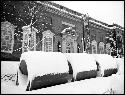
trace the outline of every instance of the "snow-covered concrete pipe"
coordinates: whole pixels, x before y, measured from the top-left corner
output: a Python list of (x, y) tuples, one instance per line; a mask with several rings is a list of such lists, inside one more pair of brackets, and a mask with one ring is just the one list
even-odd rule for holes
[(101, 72), (102, 76), (106, 75), (104, 73), (104, 71), (109, 70), (117, 69), (117, 64), (114, 58), (111, 56), (107, 54), (92, 54), (92, 56), (94, 56), (96, 61), (98, 62), (101, 67)]
[(82, 53), (64, 53), (64, 54), (67, 58), (67, 60), (71, 63), (73, 70), (73, 74), (74, 80), (77, 80), (78, 73), (86, 71), (88, 72), (92, 70), (95, 70), (95, 72), (97, 68), (95, 58), (89, 55), (90, 54)]
[[(27, 83), (27, 85), (33, 81), (31, 80), (35, 80), (33, 79), (38, 76), (42, 76), (48, 74), (53, 74), (51, 73), (55, 74), (64, 73), (69, 73), (69, 69), (67, 60), (66, 58), (62, 53), (58, 52), (50, 52), (34, 51), (30, 51), (28, 52), (24, 52), (21, 56), (20, 61), (21, 63), (21, 60), (25, 60), (27, 66), (28, 78), (26, 85)], [(30, 87), (28, 88), (31, 88), (31, 84)], [(20, 80), (19, 81), (20, 83)]]

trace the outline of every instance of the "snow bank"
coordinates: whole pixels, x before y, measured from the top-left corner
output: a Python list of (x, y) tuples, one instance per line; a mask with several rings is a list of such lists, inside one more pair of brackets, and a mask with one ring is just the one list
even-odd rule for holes
[(110, 89), (111, 85), (110, 87), (110, 78), (106, 77), (107, 78), (101, 77), (97, 77), (99, 78), (93, 78), (79, 81), (71, 82), (72, 83), (63, 84), (55, 86), (50, 87), (37, 90), (33, 91), (25, 92), (28, 94), (32, 94), (30, 93), (35, 94), (40, 94), (38, 93), (47, 94), (101, 94), (105, 92), (109, 89)]
[[(112, 76), (106, 77), (100, 77), (94, 78), (78, 81), (73, 82), (65, 84), (63, 84), (51, 87), (41, 89), (33, 91), (25, 92), (28, 94), (40, 94), (38, 93), (45, 94), (112, 94), (110, 93), (119, 94), (124, 94), (124, 76), (113, 74)], [(112, 88), (112, 93), (111, 91)]]
[(16, 74), (17, 72), (17, 70), (19, 62), (17, 61), (1, 61), (1, 74)]
[(76, 80), (76, 77), (79, 72), (94, 70), (98, 69), (97, 68), (95, 60), (96, 59), (88, 54), (84, 53), (64, 53), (64, 54), (67, 58), (67, 60), (71, 63), (73, 70), (73, 75)]
[(114, 74), (111, 76), (111, 80), (110, 85), (112, 89), (114, 92), (114, 94), (124, 94), (124, 74), (118, 75), (119, 74)]
[(117, 74), (124, 74), (124, 59), (120, 58), (114, 58), (116, 61), (118, 70)]
[(120, 75), (114, 74), (112, 76), (106, 77), (100, 77), (88, 79), (83, 80), (79, 81), (77, 81), (65, 84), (58, 85), (50, 87), (39, 89), (31, 91), (24, 91), (25, 86), (16, 86), (9, 83), (1, 83), (1, 93), (4, 94), (103, 94), (105, 93), (110, 94), (110, 90), (111, 88), (114, 92), (114, 94), (124, 94), (124, 75)]
[(10, 82), (1, 82), (1, 94), (25, 94), (25, 86), (17, 86), (13, 84), (11, 83), (13, 82), (8, 81)]
[(2, 82), (6, 82), (10, 81), (10, 80), (14, 83), (16, 79), (17, 71), (19, 62), (17, 61), (1, 61), (1, 80)]
[(48, 74), (53, 74), (64, 73), (68, 73), (69, 69), (66, 57), (61, 53), (59, 52), (50, 52), (34, 51), (28, 51), (30, 52), (26, 52), (21, 55), (20, 61), (21, 63), (21, 60), (25, 60), (27, 66), (28, 74), (28, 79), (27, 84), (28, 86), (28, 82), (34, 80), (34, 78), (38, 76), (42, 76)]

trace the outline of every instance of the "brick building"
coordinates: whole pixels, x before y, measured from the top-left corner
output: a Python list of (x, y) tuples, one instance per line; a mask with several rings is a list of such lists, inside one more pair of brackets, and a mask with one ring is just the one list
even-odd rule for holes
[[(86, 15), (87, 14), (82, 14), (55, 3), (44, 1), (45, 2), (35, 1), (30, 1), (32, 2), (26, 1), (4, 1), (3, 3), (2, 1), (3, 9), (1, 24), (1, 48), (2, 58), (16, 57), (19, 58), (22, 52), (25, 52), (29, 50), (34, 51), (56, 52), (71, 53), (79, 53), (85, 51), (88, 53), (99, 53), (97, 54), (103, 53), (101, 54), (106, 53), (110, 54), (111, 53), (110, 46), (110, 42), (107, 42), (107, 38), (105, 37), (109, 36), (110, 32), (115, 30), (117, 35), (119, 35), (117, 37), (122, 44), (117, 44), (118, 48), (119, 46), (118, 52), (125, 51), (123, 50), (124, 44), (123, 45), (124, 33), (124, 28), (116, 24), (110, 25), (92, 18)], [(113, 28), (115, 25), (115, 29)]]

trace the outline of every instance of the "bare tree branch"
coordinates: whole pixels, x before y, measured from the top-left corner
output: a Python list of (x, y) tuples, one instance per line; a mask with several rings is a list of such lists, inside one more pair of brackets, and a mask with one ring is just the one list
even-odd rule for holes
[(34, 25), (35, 24), (37, 20), (36, 19), (32, 25)]
[(27, 25), (23, 19), (21, 17), (20, 20), (22, 20), (25, 24), (26, 25)]

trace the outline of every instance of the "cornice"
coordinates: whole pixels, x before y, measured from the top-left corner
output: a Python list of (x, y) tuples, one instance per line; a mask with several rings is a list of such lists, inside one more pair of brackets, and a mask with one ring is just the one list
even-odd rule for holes
[[(59, 15), (63, 17), (70, 18), (68, 19), (74, 20), (80, 22), (82, 22), (82, 14), (76, 12), (67, 8), (57, 4), (53, 3), (49, 1), (44, 2), (40, 1), (36, 1), (36, 3), (38, 3), (42, 5), (43, 5), (44, 9), (43, 7), (44, 10), (49, 12), (52, 13)], [(63, 7), (62, 9), (60, 8)]]

